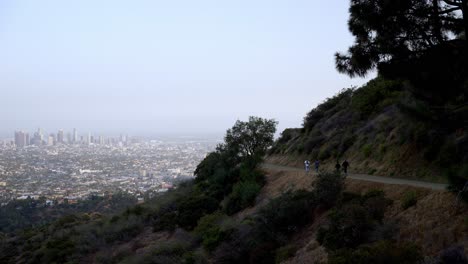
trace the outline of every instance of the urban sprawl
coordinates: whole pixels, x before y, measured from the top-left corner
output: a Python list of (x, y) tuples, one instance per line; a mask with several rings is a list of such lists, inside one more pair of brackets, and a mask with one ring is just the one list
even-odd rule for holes
[(144, 139), (122, 135), (118, 137), (93, 137), (90, 133), (79, 137), (76, 128), (65, 137), (63, 130), (46, 135), (39, 128), (31, 137), (26, 131), (15, 131), (14, 139), (0, 140), (0, 204), (4, 205), (14, 199), (21, 199), (45, 197), (49, 203), (55, 202), (59, 203), (64, 201), (71, 202), (87, 198), (93, 195), (103, 196), (107, 194), (122, 191), (141, 199), (145, 193), (153, 193), (164, 192), (173, 187), (174, 182), (193, 177), (193, 173), (197, 165), (207, 154), (215, 148), (218, 140), (196, 139)]

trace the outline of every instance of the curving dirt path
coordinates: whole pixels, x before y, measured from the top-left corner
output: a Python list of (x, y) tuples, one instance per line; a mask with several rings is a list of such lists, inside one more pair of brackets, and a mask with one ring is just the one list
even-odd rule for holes
[[(435, 183), (403, 179), (378, 176), (369, 175), (365, 174), (360, 174), (348, 173), (347, 177), (351, 179), (382, 183), (386, 184), (405, 185), (430, 189), (435, 190), (445, 190), (448, 185), (446, 184)], [(266, 163), (262, 165), (265, 169), (275, 171), (283, 171), (304, 172), (304, 169), (295, 167), (291, 167), (273, 164)], [(314, 175), (316, 172), (309, 172)]]

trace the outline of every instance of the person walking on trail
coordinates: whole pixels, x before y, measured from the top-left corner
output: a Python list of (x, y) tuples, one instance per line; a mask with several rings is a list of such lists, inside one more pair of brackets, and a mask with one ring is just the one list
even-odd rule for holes
[(335, 165), (335, 168), (336, 172), (340, 172), (341, 166), (338, 160)]
[(304, 162), (306, 174), (307, 173), (310, 171), (310, 161), (309, 160), (305, 160)]
[(320, 164), (319, 160), (315, 160), (314, 164), (316, 172), (318, 173), (319, 172), (319, 168)]
[(347, 174), (347, 171), (349, 166), (349, 162), (346, 160), (345, 160), (342, 165), (344, 173)]

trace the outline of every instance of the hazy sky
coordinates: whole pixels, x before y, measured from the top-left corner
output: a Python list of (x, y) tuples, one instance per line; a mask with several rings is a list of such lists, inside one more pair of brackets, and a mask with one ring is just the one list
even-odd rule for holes
[(287, 127), (299, 127), (305, 114), (320, 102), (343, 88), (364, 83), (365, 79), (351, 79), (335, 71), (333, 53), (345, 50), (353, 42), (347, 27), (349, 0), (318, 1), (302, 0), (238, 0), (234, 1), (206, 0), (150, 0), (146, 1), (90, 0), (71, 1), (55, 0), (0, 0), (0, 133), (11, 133), (16, 129), (32, 130), (40, 126), (48, 130), (77, 128), (81, 132), (119, 132), (155, 134), (176, 132), (180, 134), (203, 133), (222, 133), (238, 119), (245, 119), (250, 115), (277, 119), (281, 130)]

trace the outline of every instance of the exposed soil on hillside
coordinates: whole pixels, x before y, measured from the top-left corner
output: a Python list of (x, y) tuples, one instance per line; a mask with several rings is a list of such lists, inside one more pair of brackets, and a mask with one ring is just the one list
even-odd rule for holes
[[(384, 191), (387, 198), (393, 200), (393, 204), (388, 208), (384, 219), (384, 225), (392, 225), (396, 227), (394, 239), (399, 242), (413, 242), (420, 246), (424, 255), (435, 256), (442, 250), (454, 245), (461, 245), (468, 251), (468, 206), (455, 207), (455, 196), (447, 191), (440, 191), (401, 185), (386, 184), (346, 179), (346, 191), (362, 194), (370, 190), (380, 189)], [(255, 207), (243, 211), (236, 216), (239, 220), (254, 213), (270, 200), (289, 190), (293, 191), (302, 189), (311, 190), (314, 177), (301, 171), (282, 171), (266, 169), (267, 177), (267, 182), (257, 199)], [(300, 232), (292, 239), (293, 243), (298, 249), (295, 256), (285, 263), (321, 263), (326, 261), (327, 252), (315, 240), (316, 233), (319, 227), (326, 219), (327, 212), (322, 212), (316, 221)], [(402, 206), (402, 199), (407, 192), (415, 192), (417, 196), (417, 204), (405, 210)]]

